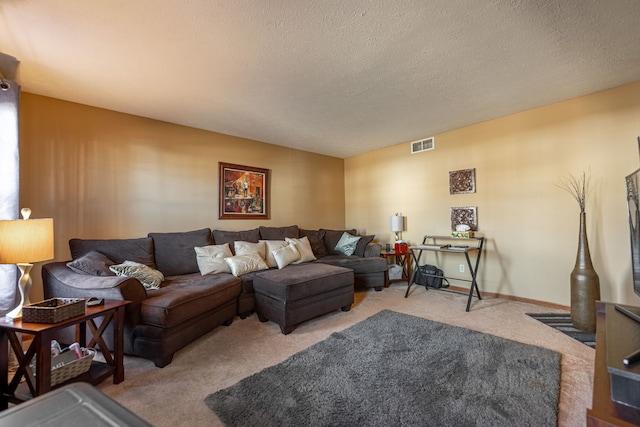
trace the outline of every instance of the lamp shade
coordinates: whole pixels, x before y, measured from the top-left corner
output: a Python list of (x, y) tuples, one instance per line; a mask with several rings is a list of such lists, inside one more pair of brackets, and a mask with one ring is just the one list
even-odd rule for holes
[(6, 220), (0, 220), (0, 264), (12, 264), (31, 263), (49, 260), (54, 258), (54, 232), (53, 219), (47, 217), (46, 219)]
[(390, 228), (392, 232), (399, 232), (403, 231), (403, 217), (398, 215), (395, 215), (390, 217)]

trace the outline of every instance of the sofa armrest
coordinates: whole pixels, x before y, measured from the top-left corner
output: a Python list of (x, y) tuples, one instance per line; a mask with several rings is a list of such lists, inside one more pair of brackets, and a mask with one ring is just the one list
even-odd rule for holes
[[(42, 265), (43, 290), (45, 298), (87, 298), (94, 297), (115, 300), (126, 300), (131, 302), (125, 308), (124, 333), (124, 351), (128, 354), (134, 354), (133, 347), (133, 329), (141, 323), (141, 306), (147, 295), (145, 288), (137, 279), (115, 276), (96, 276), (77, 273), (67, 267), (65, 262), (54, 262)], [(62, 330), (57, 338), (63, 342), (73, 342), (74, 336), (74, 331)], [(113, 336), (111, 325), (104, 334), (108, 346), (112, 344)]]
[(77, 273), (67, 267), (65, 262), (54, 262), (43, 265), (42, 269), (43, 289), (45, 298), (82, 298), (95, 297), (116, 300), (126, 300), (131, 301), (131, 306), (139, 306), (140, 302), (146, 299), (147, 295), (143, 285), (136, 279), (118, 276), (96, 276)]
[(382, 248), (382, 245), (378, 243), (370, 243), (365, 247), (364, 256), (365, 257), (380, 257)]

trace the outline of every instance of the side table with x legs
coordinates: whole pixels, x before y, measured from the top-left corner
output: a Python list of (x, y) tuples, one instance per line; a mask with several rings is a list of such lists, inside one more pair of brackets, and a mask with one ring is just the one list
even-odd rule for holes
[[(106, 362), (93, 361), (88, 372), (64, 382), (60, 386), (77, 381), (84, 381), (95, 385), (112, 375), (114, 384), (124, 381), (123, 348), (123, 337), (125, 310), (130, 301), (106, 300), (103, 305), (86, 308), (84, 315), (79, 315), (57, 323), (47, 324), (22, 322), (21, 319), (12, 320), (0, 317), (0, 354), (4, 355), (8, 354), (10, 344), (17, 357), (19, 366), (12, 380), (8, 379), (8, 357), (0, 357), (0, 410), (8, 409), (8, 402), (18, 403), (43, 394), (51, 390), (51, 342), (56, 332), (68, 327), (75, 327), (76, 341), (83, 347), (90, 347), (99, 349)], [(110, 323), (113, 322), (113, 350), (109, 349), (102, 336)], [(26, 351), (23, 351), (19, 333), (32, 335), (33, 339)], [(35, 357), (35, 375), (29, 364)], [(21, 379), (26, 383), (26, 387), (21, 386)], [(87, 331), (91, 338), (87, 343)], [(100, 325), (95, 323), (100, 319)], [(24, 392), (19, 389), (27, 388)]]

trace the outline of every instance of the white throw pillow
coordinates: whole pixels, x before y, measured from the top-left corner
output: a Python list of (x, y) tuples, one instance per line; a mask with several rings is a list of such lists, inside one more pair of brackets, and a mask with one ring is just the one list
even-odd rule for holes
[(300, 253), (296, 248), (294, 244), (289, 244), (276, 250), (272, 252), (277, 263), (278, 268), (281, 269), (294, 262), (300, 259)]
[(272, 252), (288, 245), (287, 241), (281, 240), (260, 240), (260, 242), (264, 242), (266, 246), (266, 253), (265, 260), (268, 267), (273, 268), (278, 267), (277, 262)]
[(294, 262), (294, 264), (298, 264), (312, 261), (317, 259), (314, 254), (309, 241), (306, 236), (298, 239), (286, 238), (284, 239), (289, 243), (293, 243), (300, 254), (300, 259)]
[(234, 241), (234, 249), (235, 255), (245, 255), (253, 253), (256, 253), (264, 260), (266, 256), (266, 246), (264, 242), (256, 242), (258, 243), (243, 241)]
[(237, 277), (241, 275), (255, 271), (266, 270), (268, 268), (263, 259), (256, 253), (251, 253), (246, 255), (238, 255), (225, 258), (225, 261), (228, 265), (233, 275)]
[(161, 272), (146, 265), (131, 261), (125, 261), (124, 263), (110, 266), (109, 269), (118, 276), (122, 276), (134, 278), (140, 281), (147, 290), (155, 289), (159, 289), (160, 285), (164, 280), (164, 276)]
[(196, 253), (197, 263), (202, 276), (209, 274), (218, 273), (230, 273), (231, 271), (224, 258), (233, 256), (228, 243), (221, 245), (212, 245), (201, 247), (193, 247)]

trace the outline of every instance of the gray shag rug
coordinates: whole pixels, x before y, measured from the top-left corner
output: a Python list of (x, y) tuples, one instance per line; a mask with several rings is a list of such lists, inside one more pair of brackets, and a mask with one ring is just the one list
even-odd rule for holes
[(560, 354), (550, 350), (387, 310), (383, 310), (358, 324), (339, 332), (271, 367), (267, 368), (205, 398), (205, 402), (227, 426), (534, 426), (556, 426), (560, 381)]

